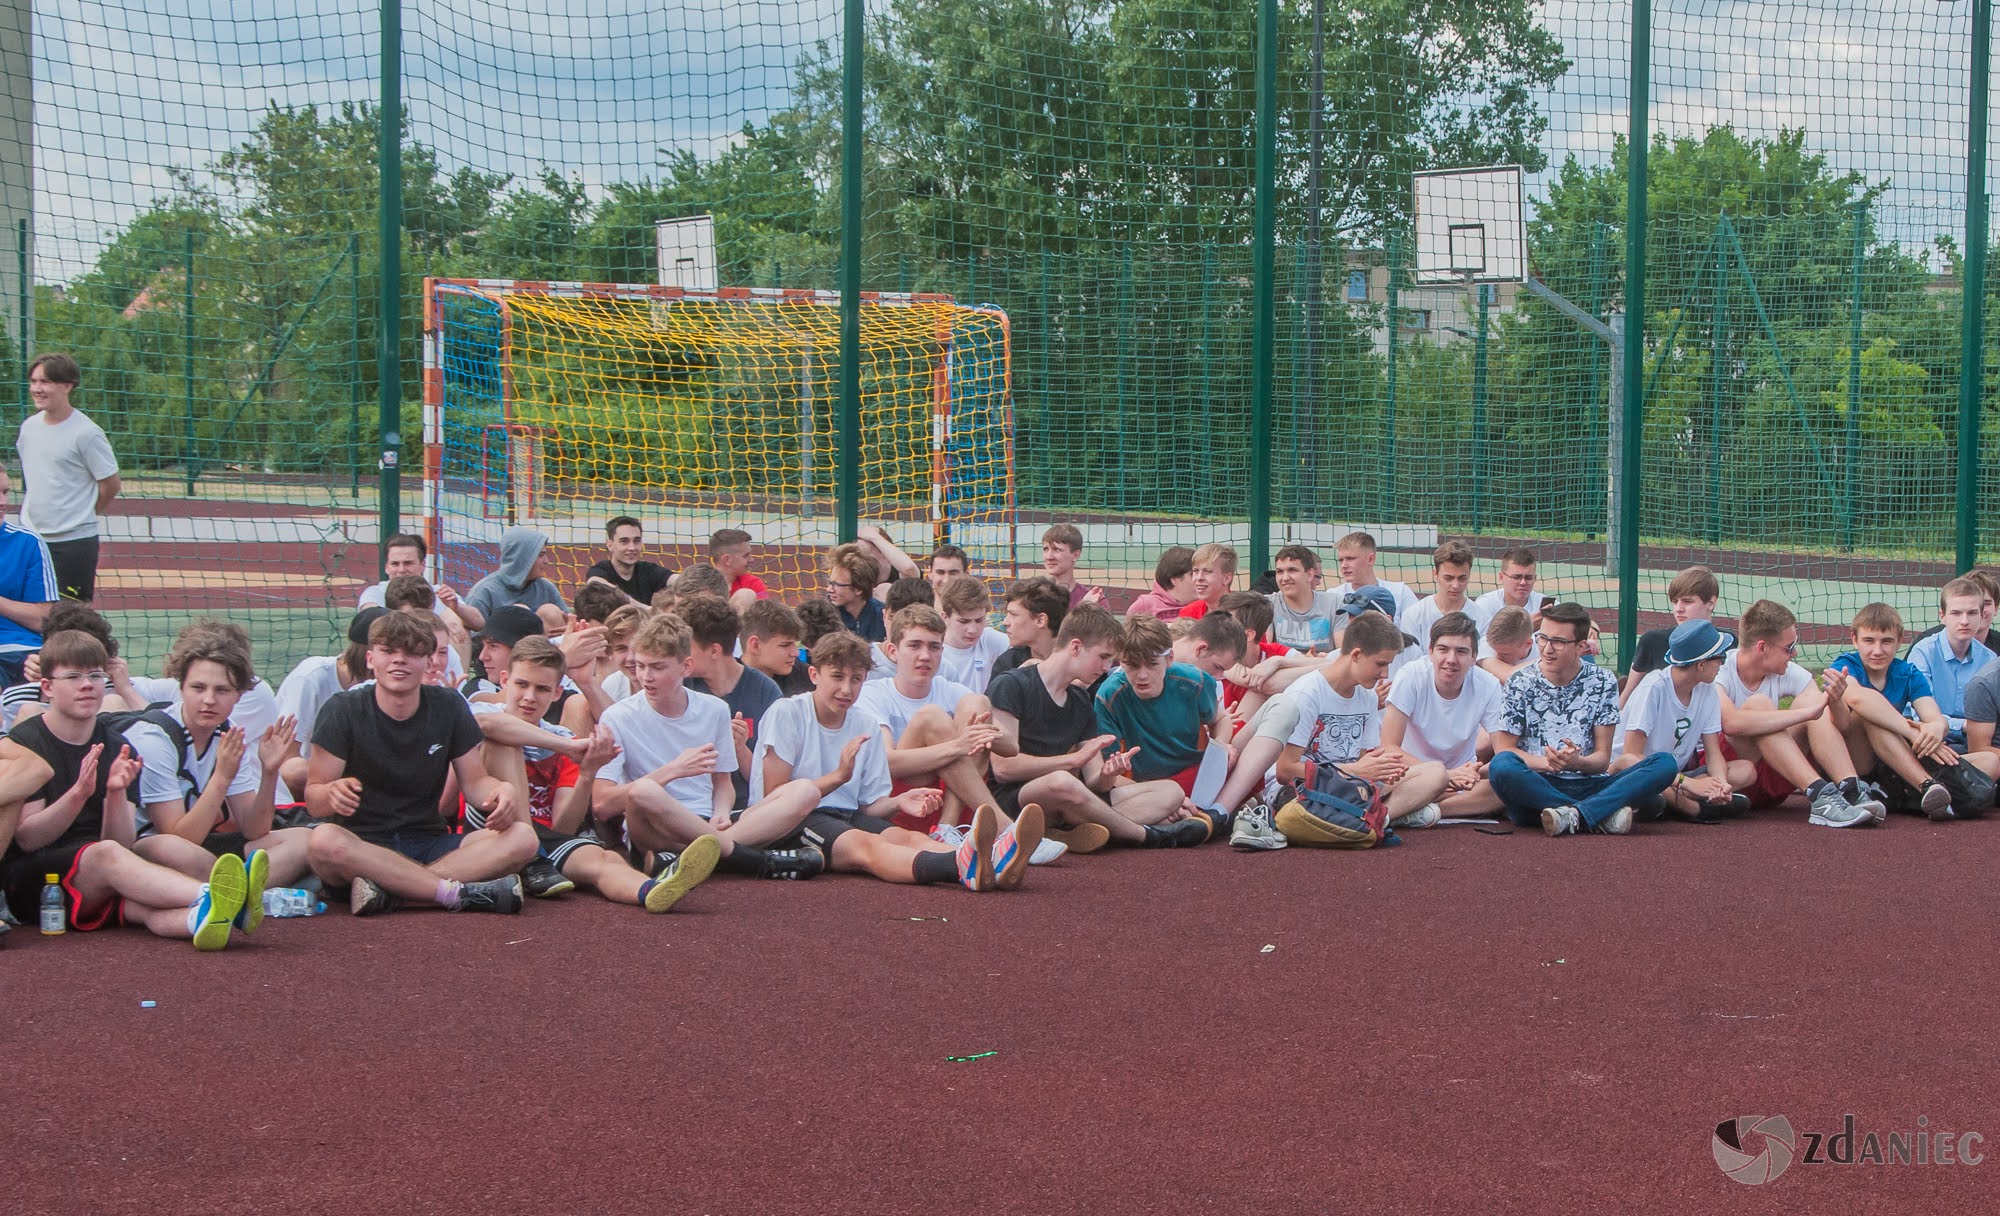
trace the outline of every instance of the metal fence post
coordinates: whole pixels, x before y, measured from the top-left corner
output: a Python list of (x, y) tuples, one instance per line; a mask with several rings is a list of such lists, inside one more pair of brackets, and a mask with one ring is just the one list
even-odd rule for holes
[(1618, 535), (1617, 541), (1619, 594), (1617, 621), (1620, 672), (1629, 670), (1637, 641), (1639, 537), (1644, 409), (1645, 247), (1647, 228), (1647, 156), (1650, 136), (1649, 123), (1651, 0), (1632, 0), (1629, 102), (1625, 312), (1626, 322), (1622, 355), (1625, 390), (1624, 417), (1619, 454)]
[(836, 485), (838, 537), (843, 541), (854, 540), (859, 528), (861, 441), (860, 311), (862, 272), (863, 181), (863, 98), (864, 0), (845, 0), (843, 33), (841, 235), (838, 441), (839, 445)]
[(380, 543), (400, 530), (400, 414), (402, 399), (400, 348), (402, 305), (400, 242), (402, 222), (402, 181), (400, 143), (402, 120), (400, 93), (401, 53), (401, 0), (380, 0), (379, 209), (379, 310), (377, 340), (378, 402), (380, 437), (380, 468), (378, 558)]
[(1249, 552), (1250, 572), (1253, 580), (1268, 568), (1271, 512), (1271, 449), (1274, 379), (1275, 291), (1275, 181), (1278, 54), (1278, 0), (1259, 0), (1256, 82), (1256, 154), (1253, 254), (1253, 290), (1254, 302), (1249, 505), (1250, 541)]
[(1971, 569), (1978, 561), (1978, 472), (1983, 386), (1988, 201), (1985, 187), (1987, 146), (1991, 24), (1991, 0), (1975, 0), (1973, 10), (1966, 202), (1966, 250), (1964, 277), (1957, 475), (1957, 526), (1956, 567), (1961, 572)]

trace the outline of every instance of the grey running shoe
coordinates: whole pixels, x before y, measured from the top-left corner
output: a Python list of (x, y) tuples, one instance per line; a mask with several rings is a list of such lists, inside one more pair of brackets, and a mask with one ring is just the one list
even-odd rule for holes
[(523, 885), (518, 875), (509, 875), (502, 878), (486, 881), (463, 883), (460, 889), (459, 900), (453, 910), (459, 912), (487, 912), (503, 914), (519, 913), (523, 903)]
[(1920, 806), (1925, 815), (1935, 822), (1955, 819), (1949, 791), (1934, 780), (1927, 780), (1922, 787), (1920, 793)]
[(1871, 811), (1848, 801), (1836, 783), (1827, 781), (1821, 783), (1811, 798), (1809, 806), (1809, 823), (1816, 826), (1843, 828), (1871, 825), (1875, 820)]
[(1270, 808), (1261, 802), (1251, 802), (1236, 813), (1230, 835), (1230, 843), (1233, 848), (1248, 851), (1266, 851), (1286, 848), (1290, 842), (1272, 825)]
[(1577, 833), (1581, 826), (1581, 814), (1573, 805), (1543, 809), (1541, 816), (1544, 833), (1552, 837)]

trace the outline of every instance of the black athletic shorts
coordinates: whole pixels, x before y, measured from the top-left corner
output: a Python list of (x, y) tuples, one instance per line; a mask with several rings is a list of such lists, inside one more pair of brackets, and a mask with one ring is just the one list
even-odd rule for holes
[[(579, 849), (586, 846), (603, 847), (602, 842), (594, 838), (571, 835), (560, 832), (535, 821), (533, 825), (538, 841), (538, 856), (561, 869), (565, 861)], [(485, 828), (485, 818), (482, 812), (468, 805), (464, 808), (463, 819), (468, 832)]]
[(224, 832), (212, 832), (202, 841), (202, 845), (211, 855), (219, 857), (229, 855), (247, 858), (246, 846), (248, 840), (242, 833)]
[(1020, 811), (1019, 795), (1025, 783), (993, 783), (988, 786), (993, 794), (996, 807), (1011, 820), (1018, 819)]
[(86, 840), (46, 847), (38, 850), (12, 853), (0, 868), (0, 886), (4, 886), (6, 903), (16, 920), (31, 928), (38, 924), (41, 893), (49, 874), (55, 874), (63, 891), (67, 918), (71, 929), (86, 931), (123, 923), (123, 898), (115, 895), (107, 901), (87, 906), (75, 878), (81, 855), (100, 841)]
[(840, 836), (850, 831), (859, 831), (879, 835), (893, 826), (890, 821), (853, 809), (822, 808), (809, 813), (801, 823), (794, 839), (818, 848), (831, 865), (833, 842)]
[(583, 847), (603, 847), (600, 841), (593, 838), (565, 834), (537, 823), (535, 829), (541, 858), (561, 869), (566, 861)]

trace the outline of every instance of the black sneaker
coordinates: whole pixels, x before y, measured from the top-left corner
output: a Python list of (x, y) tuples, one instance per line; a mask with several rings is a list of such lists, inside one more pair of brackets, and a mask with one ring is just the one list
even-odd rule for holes
[(368, 916), (386, 913), (399, 909), (403, 904), (402, 899), (388, 892), (368, 879), (357, 877), (352, 882), (350, 890), (350, 912), (356, 916)]
[(804, 845), (796, 849), (768, 850), (764, 866), (758, 876), (770, 879), (793, 880), (809, 879), (822, 873), (826, 867), (825, 855), (815, 846)]
[(557, 867), (545, 859), (537, 858), (526, 865), (519, 874), (527, 895), (541, 899), (552, 898), (575, 890), (575, 883), (563, 875)]
[(1209, 839), (1211, 823), (1205, 816), (1198, 816), (1173, 823), (1144, 825), (1145, 837), (1142, 847), (1155, 848), (1173, 848), (1198, 846)]
[(462, 884), (460, 891), (459, 901), (454, 910), (461, 912), (487, 912), (505, 914), (516, 914), (523, 905), (522, 884), (518, 876), (510, 875), (500, 879)]

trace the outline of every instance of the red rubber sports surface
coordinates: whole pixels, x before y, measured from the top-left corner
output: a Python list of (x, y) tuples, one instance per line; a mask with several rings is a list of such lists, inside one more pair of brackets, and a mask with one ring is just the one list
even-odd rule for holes
[(576, 895), (508, 918), (421, 913), (276, 922), (214, 957), (128, 929), (45, 940), (17, 930), (1, 953), (10, 1212), (614, 1212), (877, 1213), (1458, 1212), (1581, 1213), (1963, 1212), (1990, 1210), (2000, 1159), (1975, 1167), (1797, 1165), (1760, 1188), (1729, 1182), (1710, 1157), (1713, 1126), (1736, 1115), (1785, 1114), (1799, 1131), (1836, 1131), (1845, 1112), (1865, 1131), (1980, 1131), (2000, 1155), (1994, 883), (2000, 823), (1932, 824), (1902, 817), (1877, 830), (1813, 830), (1792, 810), (1716, 827), (1653, 826), (1626, 840), (1434, 828), (1382, 853), (1239, 855), (1219, 845), (1177, 853), (1109, 852), (1036, 870), (1021, 893), (981, 895), (834, 875), (799, 885), (716, 878), (663, 918)]

